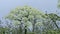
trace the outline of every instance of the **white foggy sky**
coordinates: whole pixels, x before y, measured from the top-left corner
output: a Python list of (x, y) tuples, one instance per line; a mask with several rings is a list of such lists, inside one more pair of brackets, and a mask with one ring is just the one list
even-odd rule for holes
[(0, 18), (8, 14), (10, 11), (11, 10), (16, 7), (18, 6), (22, 6), (26, 5), (31, 6), (38, 9), (43, 10), (43, 11), (48, 10), (48, 13), (53, 12), (57, 10), (57, 4), (58, 0), (0, 0)]

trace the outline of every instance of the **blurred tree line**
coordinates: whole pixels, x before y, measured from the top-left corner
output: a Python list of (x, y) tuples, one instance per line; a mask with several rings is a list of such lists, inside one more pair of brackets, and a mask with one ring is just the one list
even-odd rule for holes
[[(13, 10), (5, 17), (1, 20), (0, 21), (0, 34), (60, 34), (60, 28), (58, 24), (57, 25), (58, 22), (56, 21), (60, 21), (60, 16), (56, 15), (58, 14), (52, 13), (48, 13), (50, 14), (44, 13), (43, 12), (39, 10), (28, 6), (23, 6), (25, 7), (18, 7)], [(4, 23), (5, 23), (5, 25), (1, 25)], [(4, 22), (1, 21), (4, 19)]]
[[(24, 7), (18, 7), (14, 9), (6, 16), (1, 20), (0, 18), (0, 34), (60, 34), (60, 23), (59, 26), (57, 21), (60, 21), (60, 16), (59, 16), (55, 13), (50, 13), (48, 14), (46, 10), (46, 13), (44, 13), (41, 11), (37, 9), (27, 6), (22, 6)], [(58, 8), (60, 8), (60, 0), (58, 0)], [(4, 21), (3, 22), (3, 20), (4, 20)], [(3, 23), (4, 23), (4, 24), (3, 25)]]

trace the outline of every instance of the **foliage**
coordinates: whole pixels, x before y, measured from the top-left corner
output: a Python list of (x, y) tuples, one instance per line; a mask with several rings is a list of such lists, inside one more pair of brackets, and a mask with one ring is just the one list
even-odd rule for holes
[[(39, 10), (36, 9), (28, 6), (23, 6), (25, 7), (18, 7), (11, 11), (10, 13), (6, 18), (13, 21), (16, 21), (16, 22), (13, 23), (17, 23), (17, 20), (19, 23), (20, 21), (20, 27), (23, 29), (28, 28), (30, 28), (27, 26), (33, 27), (31, 28), (34, 30), (32, 30), (34, 33), (35, 27), (36, 26), (38, 25), (39, 26), (43, 25), (42, 22), (46, 17), (46, 15)], [(32, 25), (33, 26), (31, 26), (31, 25)], [(26, 29), (26, 30), (27, 30), (28, 29)]]
[[(58, 16), (58, 15), (53, 13), (47, 14), (46, 14), (41, 11), (34, 8), (27, 6), (23, 6), (25, 7), (18, 7), (11, 11), (6, 17), (7, 20), (9, 20), (5, 22), (7, 23), (4, 23), (8, 25), (4, 28), (3, 27), (1, 28), (0, 29), (1, 34), (5, 34), (7, 31), (7, 34), (11, 34), (9, 33), (16, 34), (59, 34), (60, 30), (59, 29), (60, 29), (56, 22), (57, 20), (60, 21), (60, 16)], [(10, 20), (11, 22), (11, 24), (7, 24), (9, 23)], [(58, 29), (54, 29), (57, 27)], [(0, 22), (1, 24), (1, 20)], [(12, 24), (13, 24), (13, 25), (12, 26)]]
[(58, 2), (57, 7), (60, 8), (60, 0), (58, 0)]

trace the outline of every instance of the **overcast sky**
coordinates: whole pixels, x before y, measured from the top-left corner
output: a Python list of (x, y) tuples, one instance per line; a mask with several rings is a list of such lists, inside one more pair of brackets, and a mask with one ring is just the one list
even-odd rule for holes
[(0, 0), (0, 18), (8, 14), (10, 11), (11, 10), (17, 7), (18, 6), (22, 6), (26, 5), (31, 6), (35, 8), (39, 9), (43, 11), (46, 11), (47, 9), (48, 13), (53, 12), (57, 10), (57, 4), (58, 0)]

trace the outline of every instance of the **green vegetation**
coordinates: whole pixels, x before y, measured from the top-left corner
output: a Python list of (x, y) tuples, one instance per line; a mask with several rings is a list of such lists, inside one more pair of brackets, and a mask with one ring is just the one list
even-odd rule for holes
[[(58, 22), (56, 21), (60, 21), (60, 16), (58, 16), (58, 15), (54, 13), (49, 13), (51, 14), (44, 13), (41, 11), (37, 9), (27, 6), (21, 6), (23, 7), (18, 7), (14, 9), (6, 16), (4, 16), (6, 17), (2, 19), (6, 19), (5, 20), (6, 21), (2, 22), (3, 20), (0, 20), (0, 34), (60, 34), (60, 28), (58, 24), (57, 25)], [(58, 9), (60, 6), (60, 0), (58, 0)], [(2, 25), (4, 22), (6, 26), (2, 26)]]
[[(43, 13), (42, 11), (36, 9), (28, 6), (24, 6), (24, 7), (18, 7), (11, 11), (10, 14), (9, 14), (5, 17), (5, 22), (6, 22), (7, 26), (3, 27), (0, 28), (0, 34), (59, 34), (60, 33), (60, 29), (59, 26), (58, 26), (56, 21), (60, 21), (60, 16), (58, 16), (57, 14), (51, 13), (49, 14)], [(4, 23), (0, 20), (0, 25), (1, 23)], [(10, 21), (12, 23), (8, 24), (9, 22)], [(8, 27), (7, 26), (8, 26)]]

